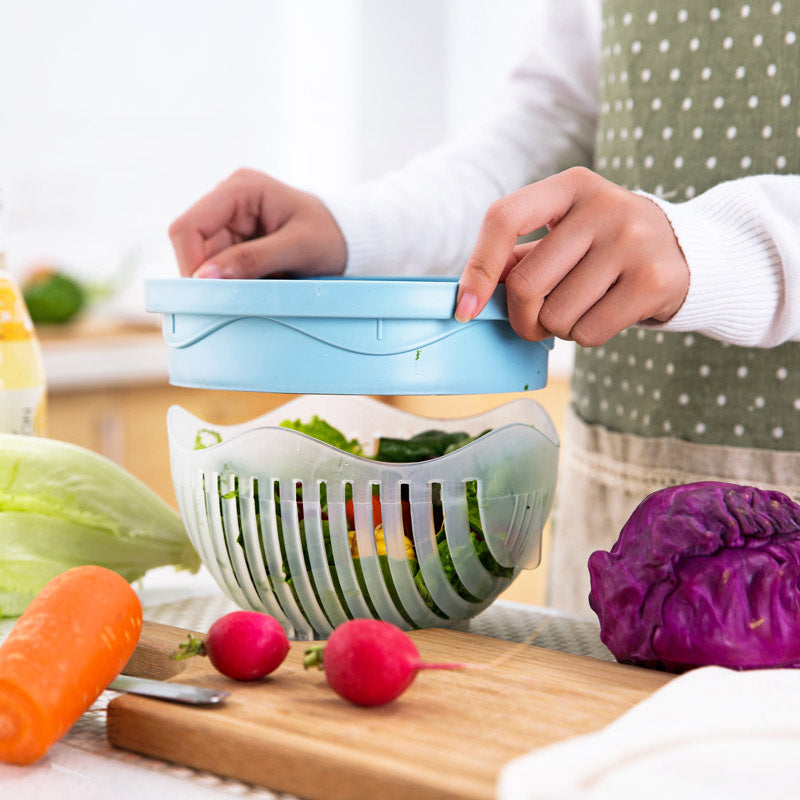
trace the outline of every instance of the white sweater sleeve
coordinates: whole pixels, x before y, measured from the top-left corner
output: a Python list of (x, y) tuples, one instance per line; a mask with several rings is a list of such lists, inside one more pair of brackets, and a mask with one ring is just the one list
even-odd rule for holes
[(651, 196), (669, 218), (690, 270), (690, 288), (683, 306), (668, 323), (652, 327), (666, 330), (698, 332), (728, 343), (745, 346), (770, 347), (789, 340), (800, 340), (800, 175), (762, 175), (743, 178), (723, 183), (688, 201), (675, 204)]
[(465, 265), (487, 207), (495, 200), (531, 182), (573, 165), (590, 163), (597, 117), (600, 37), (600, 3), (595, 0), (559, 0), (555, 2), (538, 2), (526, 53), (492, 106), (457, 138), (411, 160), (406, 166), (346, 192), (321, 197), (333, 214), (343, 232), (348, 247), (347, 275), (394, 275), (459, 274)]

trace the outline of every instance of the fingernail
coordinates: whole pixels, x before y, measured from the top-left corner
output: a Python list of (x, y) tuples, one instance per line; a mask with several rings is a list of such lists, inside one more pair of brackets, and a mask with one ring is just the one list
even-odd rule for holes
[(218, 265), (211, 263), (206, 263), (200, 267), (193, 273), (192, 277), (197, 278), (205, 278), (209, 279), (222, 278), (224, 277), (221, 269)]
[(474, 317), (477, 309), (478, 301), (477, 297), (473, 294), (469, 292), (464, 292), (458, 300), (454, 315), (455, 319), (460, 322), (468, 322)]

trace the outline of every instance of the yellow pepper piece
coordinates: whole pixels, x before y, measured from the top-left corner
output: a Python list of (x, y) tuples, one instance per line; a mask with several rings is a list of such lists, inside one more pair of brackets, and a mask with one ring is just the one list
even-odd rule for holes
[[(375, 531), (374, 530), (377, 556), (386, 555), (386, 547), (385, 536), (382, 524), (376, 526)], [(356, 533), (353, 529), (348, 532), (349, 543), (351, 554), (353, 558), (359, 558), (359, 554)], [(416, 557), (414, 547), (412, 541), (406, 536), (404, 536), (404, 546), (407, 559), (413, 559)]]

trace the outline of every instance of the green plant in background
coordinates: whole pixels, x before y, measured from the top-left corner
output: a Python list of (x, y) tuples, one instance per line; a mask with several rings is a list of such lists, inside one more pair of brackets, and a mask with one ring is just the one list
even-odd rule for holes
[(80, 277), (80, 272), (53, 262), (37, 263), (28, 269), (21, 282), (23, 296), (34, 325), (63, 325), (75, 320), (99, 303), (120, 293), (137, 277), (141, 263), (141, 255), (138, 248), (132, 248), (123, 254), (118, 264), (104, 280), (98, 281)]
[(62, 271), (42, 268), (32, 273), (23, 284), (23, 296), (32, 320), (36, 324), (64, 324), (76, 318), (86, 307), (88, 298), (86, 288), (74, 278)]

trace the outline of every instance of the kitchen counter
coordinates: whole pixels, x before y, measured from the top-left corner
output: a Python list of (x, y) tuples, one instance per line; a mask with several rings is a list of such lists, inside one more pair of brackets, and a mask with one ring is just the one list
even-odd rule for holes
[[(510, 775), (517, 787), (534, 787), (549, 798), (668, 797), (678, 796), (733, 799), (760, 796), (794, 800), (800, 773), (796, 768), (796, 744), (800, 739), (800, 671), (793, 669), (738, 672), (710, 667), (671, 681), (666, 695), (662, 689), (601, 730), (531, 752)], [(217, 775), (111, 747), (106, 740), (106, 707), (117, 694), (107, 690), (38, 764), (27, 767), (0, 766), (3, 796), (24, 798), (57, 797), (61, 800), (143, 800), (151, 797), (193, 800), (221, 800), (227, 796), (262, 800), (290, 800), (289, 796)], [(159, 366), (157, 352), (164, 352), (159, 330), (146, 329), (82, 334), (69, 347), (61, 335), (52, 340), (42, 336), (56, 401), (77, 394), (69, 366), (77, 351), (83, 355), (71, 364), (83, 364), (82, 380), (121, 381), (109, 404), (116, 406), (131, 393), (125, 386), (132, 373), (112, 363), (119, 354), (152, 362), (139, 373), (141, 381), (166, 384), (166, 361)], [(596, 618), (567, 615), (528, 603), (537, 602), (528, 585), (514, 582), (526, 603), (515, 602), (516, 596), (503, 596), (471, 623), (472, 632), (497, 639), (532, 644), (546, 652), (570, 653), (609, 662), (614, 660), (600, 641)], [(136, 586), (148, 620), (204, 631), (220, 616), (235, 608), (204, 570), (190, 576), (167, 568), (152, 571)], [(165, 386), (156, 411), (143, 411), (140, 397), (132, 398), (132, 418), (144, 417), (143, 425), (160, 429), (158, 416), (181, 390)], [(233, 392), (225, 395), (210, 415), (255, 416), (255, 410), (244, 406), (247, 398)], [(154, 486), (166, 492), (169, 482), (165, 445), (155, 453), (163, 472), (150, 465), (140, 471)], [(85, 396), (75, 397), (76, 414), (87, 416)], [(12, 627), (14, 620), (0, 620), (0, 642)], [(527, 790), (504, 794), (504, 798), (528, 798)], [(419, 398), (399, 399), (415, 412)], [(566, 387), (554, 404), (556, 412), (565, 403)], [(130, 436), (141, 449), (142, 436), (138, 429)], [(268, 395), (269, 402), (284, 402), (289, 398)], [(570, 694), (555, 695), (556, 700), (568, 703)], [(103, 360), (110, 373), (96, 368)], [(560, 383), (554, 379), (545, 394)]]
[[(661, 687), (624, 710), (613, 710), (607, 723), (582, 735), (571, 735), (505, 762), (496, 789), (501, 800), (607, 800), (612, 797), (684, 798), (710, 800), (745, 800), (752, 797), (792, 800), (797, 796), (796, 748), (800, 730), (800, 674), (797, 669), (737, 671), (706, 667), (669, 680), (616, 664), (599, 639), (597, 620), (500, 600), (472, 621), (471, 631), (484, 637), (535, 644), (540, 666), (527, 676), (535, 700), (517, 710), (530, 718), (562, 722), (586, 704), (613, 703), (597, 679), (602, 672), (613, 671), (612, 684), (634, 678)], [(233, 797), (255, 800), (294, 800), (298, 798), (200, 770), (114, 748), (106, 740), (106, 707), (118, 694), (107, 690), (42, 760), (26, 768), (0, 764), (0, 781), (4, 797), (32, 799), (58, 796), (59, 800), (141, 800), (170, 797), (174, 800), (222, 800)], [(234, 608), (203, 571), (191, 577), (164, 568), (150, 573), (138, 587), (147, 619), (203, 631), (218, 617)], [(568, 658), (576, 685), (562, 692), (549, 682), (547, 665)], [(376, 715), (374, 726), (420, 723), (409, 705), (410, 717), (394, 717), (395, 708), (365, 712)], [(510, 717), (493, 718), (489, 712), (483, 730), (501, 730)], [(510, 690), (485, 684), (490, 708), (500, 703), (498, 693)], [(0, 640), (10, 630), (13, 620), (0, 621)], [(323, 704), (320, 708), (323, 722), (332, 711)], [(319, 766), (304, 758), (310, 772)], [(548, 713), (541, 707), (545, 699), (551, 705)], [(429, 703), (439, 695), (428, 693)]]
[(148, 383), (165, 383), (168, 379), (168, 350), (161, 334), (160, 319), (154, 316), (122, 321), (87, 318), (65, 326), (43, 326), (38, 329), (49, 393), (58, 393), (71, 390)]
[[(6, 796), (24, 798), (56, 796), (63, 800), (138, 800), (153, 797), (199, 800), (244, 797), (256, 800), (288, 800), (288, 796), (226, 778), (113, 748), (105, 739), (105, 708), (116, 693), (107, 690), (40, 762), (30, 767), (0, 766), (0, 779)], [(511, 602), (498, 601), (473, 621), (470, 631), (515, 642), (527, 641), (535, 633), (532, 643), (540, 647), (592, 656), (609, 661), (613, 660), (599, 639), (597, 622), (593, 619), (559, 614), (548, 610)], [(144, 618), (172, 625), (205, 631), (215, 619), (236, 607), (219, 591), (205, 570), (193, 576), (174, 572), (170, 567), (151, 571), (137, 587), (145, 610)], [(13, 620), (0, 621), (0, 640), (13, 626)]]

